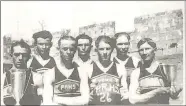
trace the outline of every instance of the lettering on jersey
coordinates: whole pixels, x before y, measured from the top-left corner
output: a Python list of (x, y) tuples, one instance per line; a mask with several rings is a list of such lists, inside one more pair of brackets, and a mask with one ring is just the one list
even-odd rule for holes
[(99, 97), (100, 97), (100, 102), (111, 102), (112, 100), (112, 95), (119, 94), (120, 94), (119, 88), (120, 86), (119, 81), (120, 81), (118, 77), (108, 74), (104, 73), (105, 74), (102, 74), (92, 78), (91, 81), (90, 87), (91, 89), (91, 93), (89, 94), (94, 95), (95, 95)]
[(59, 86), (58, 89), (59, 91), (64, 92), (70, 92), (74, 90), (78, 89), (79, 85), (78, 87), (78, 84), (63, 84)]
[(55, 84), (54, 91), (55, 94), (62, 95), (68, 94), (73, 93), (71, 94), (75, 93), (79, 93), (80, 91), (79, 92), (80, 85), (79, 81), (71, 80), (72, 79), (67, 79), (65, 80), (64, 80)]

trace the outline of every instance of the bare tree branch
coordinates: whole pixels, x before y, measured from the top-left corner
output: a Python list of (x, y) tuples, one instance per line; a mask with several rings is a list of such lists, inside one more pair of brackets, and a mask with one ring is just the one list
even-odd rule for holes
[(43, 20), (41, 21), (39, 21), (40, 27), (41, 25), (41, 30), (44, 30), (46, 26), (45, 21)]

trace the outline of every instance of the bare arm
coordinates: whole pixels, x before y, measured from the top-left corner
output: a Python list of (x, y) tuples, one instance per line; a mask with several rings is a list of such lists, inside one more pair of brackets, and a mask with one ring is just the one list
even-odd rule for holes
[(52, 101), (53, 97), (53, 85), (52, 85), (55, 79), (55, 69), (54, 71), (55, 68), (48, 70), (44, 73), (43, 80), (44, 85), (43, 92), (43, 96), (42, 94), (43, 98), (43, 104), (50, 105), (54, 103)]
[(139, 80), (140, 69), (138, 68), (132, 72), (131, 76), (131, 80), (129, 90), (129, 101), (133, 104), (141, 103), (145, 103), (152, 99), (153, 98), (158, 94), (162, 93), (166, 93), (169, 89), (170, 88), (166, 88), (164, 87), (153, 90), (144, 94), (141, 94), (137, 93), (138, 87), (139, 89), (139, 85), (138, 78)]
[(126, 79), (127, 81), (127, 73), (125, 68), (123, 64), (117, 64), (117, 71), (118, 73), (121, 78), (121, 86), (120, 90), (122, 98), (122, 101), (124, 99), (128, 99), (128, 85)]
[(75, 97), (64, 97), (54, 96), (54, 100), (55, 102), (67, 105), (81, 105), (88, 104), (89, 98), (89, 92), (88, 79), (87, 72), (86, 74), (85, 70), (81, 69), (78, 70), (80, 70), (79, 73), (81, 79), (80, 82), (80, 90), (81, 96)]

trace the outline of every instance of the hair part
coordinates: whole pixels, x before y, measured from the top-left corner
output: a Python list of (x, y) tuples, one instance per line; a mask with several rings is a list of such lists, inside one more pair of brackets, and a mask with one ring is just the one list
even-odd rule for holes
[(123, 36), (127, 36), (125, 37), (129, 40), (127, 41), (130, 41), (130, 35), (128, 33), (124, 32), (118, 32), (120, 33), (116, 33), (115, 36), (114, 34), (115, 40), (119, 38), (119, 37), (123, 35)]
[(22, 39), (19, 41), (17, 41), (11, 44), (11, 57), (14, 51), (14, 47), (17, 46), (21, 46), (19, 47), (27, 49), (29, 56), (31, 54), (31, 50), (29, 45)]
[(77, 44), (78, 42), (78, 40), (81, 39), (88, 39), (91, 45), (92, 43), (92, 38), (89, 36), (85, 34), (81, 34), (77, 36), (76, 39)]
[(157, 49), (156, 44), (151, 38), (145, 38), (141, 39), (137, 44), (137, 47), (140, 48), (140, 46), (147, 42), (151, 47), (155, 48), (155, 51)]
[(114, 48), (115, 47), (115, 43), (114, 39), (109, 37), (110, 36), (102, 35), (100, 36), (96, 39), (95, 44), (96, 48), (100, 47), (99, 46), (99, 44), (102, 40), (103, 41), (111, 46), (111, 48)]

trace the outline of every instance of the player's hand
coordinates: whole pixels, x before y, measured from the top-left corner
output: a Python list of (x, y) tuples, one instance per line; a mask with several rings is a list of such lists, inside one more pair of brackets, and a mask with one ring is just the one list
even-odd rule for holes
[(90, 103), (93, 99), (93, 97), (91, 96), (89, 96), (89, 101)]
[(177, 99), (178, 97), (178, 96), (183, 89), (182, 87), (171, 86), (170, 91), (170, 95), (172, 99)]
[(160, 95), (163, 94), (170, 93), (170, 87), (161, 87), (156, 89), (158, 95), (159, 93)]
[(140, 94), (142, 89), (141, 87), (138, 87), (136, 91), (137, 94)]
[(37, 93), (38, 95), (42, 95), (43, 93), (43, 88), (37, 88)]
[(128, 91), (127, 89), (120, 89), (122, 99), (120, 100), (128, 99), (129, 96)]

